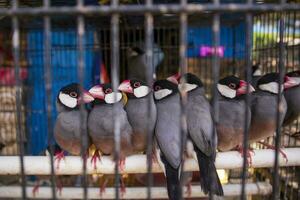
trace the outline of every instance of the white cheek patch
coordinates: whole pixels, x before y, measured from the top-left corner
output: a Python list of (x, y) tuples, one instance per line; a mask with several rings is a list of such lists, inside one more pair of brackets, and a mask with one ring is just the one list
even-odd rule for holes
[[(278, 92), (279, 84), (276, 82), (269, 82), (271, 83), (263, 84), (259, 85), (259, 89), (261, 89), (261, 90), (270, 92), (274, 94), (278, 94)], [(284, 88), (282, 84), (281, 87), (281, 92), (282, 92)]]
[(236, 90), (232, 89), (225, 85), (219, 84), (217, 84), (217, 88), (219, 92), (220, 92), (222, 96), (224, 96), (228, 98), (235, 98), (236, 96)]
[[(112, 104), (118, 102), (122, 99), (122, 94), (119, 92), (115, 93), (117, 92), (112, 92), (112, 93), (105, 95), (105, 99), (104, 99), (107, 104)], [(115, 97), (116, 95), (116, 99)]]
[(150, 89), (149, 87), (145, 86), (141, 86), (139, 87), (135, 89), (134, 88), (134, 93), (135, 97), (139, 98), (144, 97), (148, 94), (149, 94), (151, 90)]
[(179, 84), (178, 87), (180, 91), (184, 92), (188, 92), (198, 87), (196, 84), (193, 84), (185, 83), (183, 87), (183, 84)]
[(300, 77), (292, 77), (292, 79), (298, 84), (296, 85), (300, 85)]
[(77, 105), (77, 99), (70, 96), (61, 92), (59, 93), (59, 97), (58, 97), (62, 104), (69, 108), (75, 108)]
[(253, 74), (253, 76), (262, 76), (262, 71), (259, 69), (257, 69)]
[(154, 92), (154, 96), (156, 100), (160, 100), (160, 99), (164, 98), (172, 93), (172, 90), (166, 89), (162, 89)]

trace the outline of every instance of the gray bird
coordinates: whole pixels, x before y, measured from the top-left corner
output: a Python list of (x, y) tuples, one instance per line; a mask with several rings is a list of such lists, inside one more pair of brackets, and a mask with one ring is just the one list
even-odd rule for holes
[(200, 79), (191, 73), (186, 73), (188, 74), (183, 75), (184, 83), (180, 83), (179, 86), (185, 92), (187, 92), (187, 96), (188, 100), (186, 106), (187, 124), (187, 128), (188, 134), (192, 141), (194, 145), (194, 149), (196, 153), (199, 167), (200, 171), (200, 181), (201, 187), (206, 195), (209, 191), (212, 194), (223, 195), (223, 191), (221, 183), (218, 176), (214, 162), (215, 162), (217, 142), (217, 134), (213, 135), (215, 131), (211, 114), (210, 105), (208, 101), (205, 96), (205, 92), (203, 86), (203, 84)]
[[(277, 98), (279, 87), (283, 92), (283, 84), (279, 86), (279, 73), (268, 73), (260, 78), (257, 83), (257, 89), (253, 96), (251, 107), (252, 118), (251, 119), (251, 124), (249, 132), (249, 142), (257, 142), (267, 138), (274, 135), (276, 128), (277, 103)], [(283, 95), (280, 104), (280, 125), (282, 124), (287, 110), (287, 104)]]
[[(149, 87), (142, 81), (134, 79), (130, 80), (126, 80), (121, 83), (118, 89), (121, 91), (126, 93), (128, 100), (125, 106), (125, 110), (127, 114), (128, 120), (131, 126), (133, 131), (132, 138), (132, 142), (133, 148), (135, 152), (145, 152), (147, 147), (147, 143), (148, 127), (152, 138), (154, 135), (154, 131), (156, 120), (156, 108), (153, 97), (152, 89)], [(150, 112), (148, 115), (148, 108), (150, 102)]]
[(259, 64), (256, 64), (252, 66), (252, 74), (251, 85), (255, 87), (255, 89), (257, 85), (257, 81), (261, 78), (262, 74), (261, 66), (262, 68), (261, 64), (257, 63)]
[(121, 170), (124, 168), (125, 160), (126, 156), (132, 155), (132, 145), (131, 141), (132, 133), (132, 129), (128, 121), (127, 115), (124, 109), (123, 96), (121, 92), (113, 92), (111, 84), (106, 84), (93, 86), (89, 91), (95, 99), (93, 103), (93, 107), (89, 115), (88, 120), (88, 129), (93, 143), (100, 152), (105, 155), (113, 155), (115, 147), (114, 136), (114, 113), (113, 109), (116, 109), (118, 116), (119, 120), (120, 134), (120, 155), (119, 166)]
[(180, 167), (182, 162), (181, 149), (182, 142), (182, 138), (180, 126), (180, 114), (181, 110), (180, 105), (180, 95), (178, 92), (178, 85), (166, 80), (159, 80), (154, 83), (153, 87), (154, 91), (154, 97), (156, 105), (157, 111), (157, 119), (155, 129), (155, 134), (156, 140), (161, 151), (161, 159), (164, 164), (165, 168), (165, 173), (167, 181), (167, 186), (169, 198), (173, 200), (181, 198), (180, 178)]
[(300, 113), (300, 70), (296, 70), (298, 71), (293, 71), (286, 74), (285, 78), (284, 87), (284, 96), (286, 100), (287, 104), (287, 111), (284, 120), (283, 125), (285, 126), (289, 125), (299, 117)]
[[(78, 106), (82, 103), (89, 103), (95, 99), (88, 92), (84, 91), (80, 95), (80, 85), (76, 83), (72, 83), (62, 88), (59, 92), (57, 99), (57, 108), (58, 114), (55, 125), (54, 130), (54, 136), (56, 141), (60, 148), (69, 153), (73, 155), (79, 155), (81, 152), (81, 142), (82, 144), (81, 132), (84, 131), (87, 135), (87, 121), (88, 113), (86, 109), (83, 109), (82, 118), (83, 121), (81, 121), (81, 114)], [(64, 156), (61, 153), (60, 156)]]
[(135, 79), (140, 80), (146, 82), (146, 78), (147, 70), (151, 70), (149, 71), (152, 72), (155, 80), (155, 74), (157, 66), (161, 63), (164, 57), (164, 54), (160, 47), (156, 44), (153, 45), (153, 69), (152, 69), (147, 65), (145, 47), (143, 42), (138, 42), (135, 46), (128, 48), (127, 53), (128, 77), (127, 75), (128, 80), (129, 79)]
[[(228, 76), (218, 81), (217, 88), (220, 95), (218, 100), (219, 106), (219, 121), (217, 125), (218, 145), (218, 149), (222, 151), (227, 151), (236, 148), (240, 151), (242, 148), (244, 131), (245, 119), (245, 115), (246, 105), (244, 97), (247, 92), (247, 87), (248, 83), (235, 76)], [(247, 108), (249, 114), (248, 119), (248, 123), (250, 126), (251, 113), (249, 105)], [(254, 88), (249, 84), (249, 92), (253, 92)]]

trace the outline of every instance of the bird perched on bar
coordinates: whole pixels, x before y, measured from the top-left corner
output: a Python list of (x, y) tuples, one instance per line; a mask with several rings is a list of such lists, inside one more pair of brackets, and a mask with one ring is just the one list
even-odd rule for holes
[(157, 111), (157, 119), (155, 129), (155, 135), (160, 151), (160, 156), (165, 168), (165, 172), (167, 183), (167, 187), (169, 199), (173, 200), (176, 199), (181, 199), (180, 174), (180, 168), (182, 161), (181, 149), (183, 136), (181, 135), (180, 122), (180, 114), (181, 110), (180, 105), (180, 96), (178, 90), (178, 86), (170, 81), (166, 80), (159, 80), (154, 83), (153, 87), (154, 91), (154, 97), (156, 105)]
[[(241, 79), (235, 76), (230, 75), (220, 80), (217, 85), (217, 89), (220, 95), (218, 100), (219, 106), (219, 120), (217, 125), (218, 145), (218, 149), (222, 151), (226, 151), (236, 149), (242, 154), (243, 146), (243, 137), (245, 130), (245, 122), (246, 117), (245, 115), (246, 107), (248, 110), (248, 124), (250, 127), (251, 113), (250, 106), (246, 105), (245, 98), (244, 98), (247, 93), (247, 87), (249, 87), (249, 93), (255, 91), (252, 85)], [(246, 128), (249, 129), (249, 127)]]
[(190, 139), (193, 143), (194, 149), (196, 153), (199, 167), (200, 171), (200, 183), (201, 187), (206, 195), (209, 191), (212, 194), (223, 195), (223, 191), (221, 183), (218, 176), (214, 162), (215, 162), (217, 143), (217, 136), (216, 131), (213, 125), (213, 118), (212, 120), (210, 105), (207, 99), (206, 99), (202, 81), (196, 76), (190, 73), (187, 73), (182, 76), (181, 80), (185, 80), (179, 83), (179, 87), (182, 91), (187, 93), (186, 115), (187, 119), (187, 129), (188, 135)]
[[(58, 115), (55, 123), (54, 132), (54, 137), (57, 143), (61, 149), (73, 155), (80, 155), (82, 148), (82, 132), (87, 135), (87, 148), (89, 147), (89, 139), (87, 127), (87, 122), (88, 112), (86, 109), (80, 110), (80, 104), (92, 102), (94, 99), (90, 93), (84, 90), (78, 83), (72, 83), (61, 88), (57, 97), (57, 107)], [(56, 159), (60, 160), (65, 156), (63, 151), (56, 155)], [(85, 152), (87, 149), (83, 149)], [(59, 163), (58, 161), (58, 167)]]
[[(132, 135), (132, 140), (133, 150), (136, 152), (146, 152), (148, 138), (147, 137), (149, 133), (152, 138), (154, 135), (154, 131), (156, 120), (156, 108), (153, 97), (152, 89), (148, 86), (142, 81), (134, 79), (129, 80), (125, 80), (120, 84), (118, 89), (123, 92), (125, 92), (128, 98), (127, 104), (125, 106), (125, 110), (127, 114), (128, 120), (133, 130)], [(148, 113), (148, 108), (149, 110), (150, 113)]]
[(287, 111), (284, 120), (283, 125), (285, 126), (289, 125), (295, 120), (299, 117), (300, 113), (300, 70), (296, 70), (298, 71), (293, 71), (286, 74), (285, 78), (284, 87), (284, 96), (286, 100), (287, 104)]
[(135, 79), (140, 80), (146, 82), (147, 80), (147, 70), (150, 70), (150, 73), (153, 73), (153, 77), (155, 74), (157, 66), (161, 63), (164, 57), (164, 54), (160, 47), (156, 44), (153, 44), (153, 69), (149, 68), (152, 66), (148, 66), (146, 58), (145, 46), (143, 42), (138, 42), (133, 46), (127, 49), (127, 55), (128, 74), (127, 78), (130, 79)]
[[(251, 119), (251, 124), (249, 132), (249, 142), (257, 142), (265, 139), (269, 137), (274, 135), (277, 125), (277, 112), (280, 112), (279, 126), (281, 126), (285, 117), (287, 110), (287, 104), (283, 95), (281, 101), (278, 108), (278, 99), (279, 91), (283, 92), (284, 86), (284, 82), (279, 86), (279, 77), (280, 79), (279, 73), (268, 73), (263, 76), (258, 80), (257, 85), (257, 89), (253, 96), (251, 107), (252, 118)], [(260, 143), (270, 148), (274, 148), (274, 147), (265, 143), (261, 142)], [(286, 158), (285, 154), (280, 150), (283, 156)]]

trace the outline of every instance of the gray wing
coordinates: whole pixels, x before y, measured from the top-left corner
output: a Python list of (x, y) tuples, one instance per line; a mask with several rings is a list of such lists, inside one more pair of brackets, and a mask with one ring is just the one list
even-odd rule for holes
[(212, 155), (215, 152), (217, 135), (215, 134), (214, 142), (212, 137), (215, 130), (213, 126), (213, 122), (210, 111), (210, 106), (208, 102), (204, 96), (197, 95), (199, 96), (192, 97), (188, 99), (187, 112), (187, 122), (188, 132), (193, 141), (196, 145), (202, 152), (208, 156)]
[(178, 94), (173, 96), (169, 98), (157, 103), (157, 120), (155, 130), (155, 135), (160, 148), (163, 154), (172, 167), (176, 169), (179, 167), (181, 160), (181, 154), (180, 150), (181, 146), (181, 142), (180, 119), (180, 109), (179, 98)]

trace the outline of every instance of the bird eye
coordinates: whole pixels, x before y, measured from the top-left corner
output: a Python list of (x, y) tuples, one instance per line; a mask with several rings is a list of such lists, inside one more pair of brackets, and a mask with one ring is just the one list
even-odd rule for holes
[(70, 92), (70, 96), (74, 98), (75, 98), (79, 95), (75, 92)]
[(141, 83), (140, 85), (140, 82), (135, 82), (134, 85), (135, 88), (140, 87)]
[(229, 86), (231, 89), (235, 89), (236, 88), (236, 84), (232, 83), (230, 83)]
[(157, 91), (161, 89), (161, 87), (157, 85), (158, 86), (155, 86), (154, 90)]
[(112, 93), (112, 89), (110, 88), (109, 88), (105, 90), (106, 95), (107, 94)]

